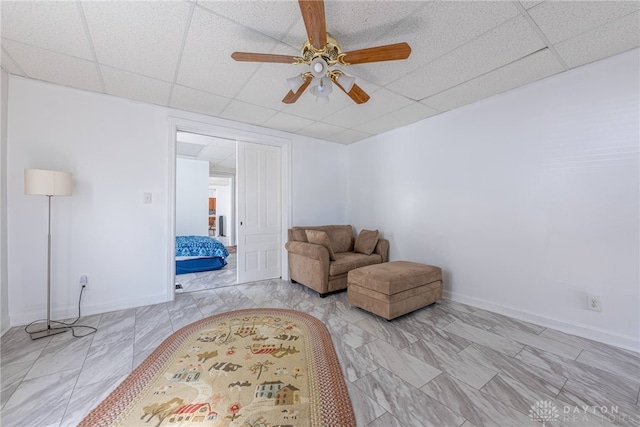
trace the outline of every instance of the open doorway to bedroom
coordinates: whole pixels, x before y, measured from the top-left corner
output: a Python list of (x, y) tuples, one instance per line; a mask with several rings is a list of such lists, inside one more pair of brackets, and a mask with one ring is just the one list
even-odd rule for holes
[(236, 141), (232, 140), (189, 132), (178, 131), (176, 135), (176, 263), (175, 292), (191, 292), (233, 285), (237, 284), (237, 251), (235, 195), (236, 171)]
[[(224, 234), (230, 237), (229, 246), (237, 245), (237, 271), (234, 283), (241, 284), (279, 278), (288, 280), (288, 261), (285, 246), (290, 215), (291, 181), (290, 173), (291, 153), (291, 140), (283, 137), (236, 127), (229, 127), (204, 121), (197, 121), (173, 116), (169, 122), (171, 160), (168, 185), (169, 199), (169, 262), (167, 288), (169, 300), (176, 294), (177, 246), (182, 221), (179, 217), (181, 193), (178, 189), (180, 163), (195, 162), (212, 151), (219, 157), (214, 159), (216, 174), (212, 174), (211, 162), (207, 161), (208, 166), (201, 167), (206, 178), (191, 186), (202, 188), (202, 205), (196, 209), (204, 214), (204, 218), (187, 220), (188, 226), (195, 224), (198, 228), (198, 235), (209, 238), (209, 178), (216, 175), (231, 177), (235, 200), (231, 204), (230, 220), (223, 218)], [(216, 224), (212, 234), (219, 234), (218, 200), (216, 200)], [(202, 279), (206, 283), (207, 289), (213, 289), (210, 279)], [(229, 169), (235, 164), (236, 170), (220, 170), (226, 165)], [(222, 152), (225, 145), (230, 149), (225, 156)], [(188, 218), (192, 209), (186, 209)], [(232, 155), (235, 151), (235, 162)]]

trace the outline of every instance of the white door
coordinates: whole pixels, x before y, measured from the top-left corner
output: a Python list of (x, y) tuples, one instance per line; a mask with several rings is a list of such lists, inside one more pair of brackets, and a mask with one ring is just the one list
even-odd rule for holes
[(281, 151), (280, 147), (237, 141), (238, 211), (237, 223), (238, 237), (237, 262), (238, 282), (242, 283), (281, 277), (281, 196)]

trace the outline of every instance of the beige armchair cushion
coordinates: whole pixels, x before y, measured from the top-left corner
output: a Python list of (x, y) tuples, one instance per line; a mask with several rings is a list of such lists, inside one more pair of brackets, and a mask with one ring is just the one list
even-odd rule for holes
[(336, 260), (330, 263), (329, 272), (329, 276), (336, 276), (347, 273), (352, 270), (361, 267), (374, 264), (378, 264), (382, 262), (382, 257), (378, 254), (371, 254), (367, 256), (352, 252), (341, 253), (335, 254)]
[(306, 235), (306, 231), (303, 229), (299, 229), (294, 228), (292, 231), (293, 235), (293, 239), (296, 241), (304, 242), (308, 242)]
[(356, 238), (355, 243), (354, 252), (361, 253), (367, 255), (371, 255), (375, 249), (378, 242), (378, 230), (370, 230), (362, 229)]
[(335, 255), (328, 235), (325, 231), (311, 230), (305, 230), (307, 240), (309, 243), (321, 245), (328, 249), (329, 253), (330, 260), (336, 260)]
[(325, 229), (329, 238), (330, 243), (334, 253), (338, 253), (349, 252), (353, 250), (353, 231), (351, 225), (347, 226), (326, 226)]

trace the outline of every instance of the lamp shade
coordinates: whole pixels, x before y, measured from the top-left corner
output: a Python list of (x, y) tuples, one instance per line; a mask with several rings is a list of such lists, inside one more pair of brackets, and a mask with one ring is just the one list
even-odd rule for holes
[(305, 80), (301, 75), (297, 75), (297, 76), (287, 79), (287, 82), (293, 92), (296, 93), (305, 82)]
[(67, 196), (72, 196), (72, 174), (69, 172), (32, 169), (25, 169), (24, 175), (25, 195)]
[(314, 83), (318, 84), (313, 85), (310, 91), (312, 95), (317, 96), (322, 96), (326, 97), (332, 93), (332, 84), (330, 78), (324, 77), (320, 79), (314, 79)]
[(337, 78), (337, 82), (342, 86), (347, 93), (351, 91), (355, 82), (355, 78), (351, 76), (348, 76), (344, 74), (340, 74)]

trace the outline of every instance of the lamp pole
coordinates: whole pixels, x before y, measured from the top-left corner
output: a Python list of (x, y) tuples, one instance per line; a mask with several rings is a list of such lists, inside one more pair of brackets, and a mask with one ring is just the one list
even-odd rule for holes
[(47, 328), (44, 330), (30, 333), (31, 340), (34, 340), (66, 332), (69, 329), (63, 328), (51, 329), (51, 318), (50, 309), (51, 303), (50, 299), (51, 289), (51, 203), (52, 195), (46, 195), (48, 199), (48, 243), (47, 248), (48, 252), (47, 265)]

